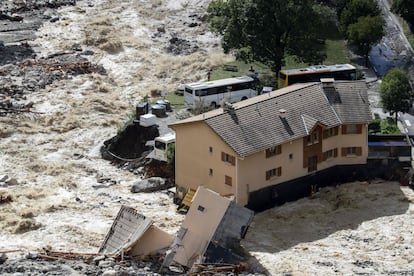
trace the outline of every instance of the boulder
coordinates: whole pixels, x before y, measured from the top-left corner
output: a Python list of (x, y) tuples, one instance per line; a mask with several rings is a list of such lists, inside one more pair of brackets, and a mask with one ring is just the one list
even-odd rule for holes
[(0, 175), (0, 185), (1, 187), (5, 187), (10, 186), (17, 185), (19, 184), (18, 181), (14, 178), (9, 177), (8, 175)]
[(131, 192), (134, 193), (144, 192), (145, 193), (157, 191), (167, 188), (168, 186), (166, 183), (165, 179), (164, 179), (160, 177), (151, 177), (138, 182), (134, 184), (131, 188)]
[(5, 183), (10, 186), (17, 185), (18, 185), (18, 181), (14, 178), (7, 178), (9, 179), (5, 180)]

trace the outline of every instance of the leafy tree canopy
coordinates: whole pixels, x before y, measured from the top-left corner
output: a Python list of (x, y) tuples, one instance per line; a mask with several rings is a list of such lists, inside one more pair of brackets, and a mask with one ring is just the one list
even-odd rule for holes
[(223, 47), (226, 52), (237, 50), (237, 56), (247, 62), (260, 61), (270, 66), (274, 71), (278, 71), (284, 63), (284, 57), (286, 53), (294, 54), (298, 60), (308, 63), (321, 63), (326, 57), (324, 51), (325, 32), (323, 30), (327, 26), (331, 13), (330, 9), (314, 0), (275, 0), (271, 1), (265, 0), (213, 0), (208, 7), (210, 27), (223, 36), (222, 41)]
[(382, 16), (368, 16), (364, 17), (360, 17), (357, 22), (348, 26), (347, 35), (350, 43), (356, 47), (356, 53), (367, 57), (370, 50), (373, 45), (379, 42), (382, 38), (384, 34), (384, 20)]
[(414, 31), (414, 1), (412, 0), (394, 0), (392, 6), (392, 10), (395, 14), (396, 13), (406, 20), (410, 26), (411, 30)]
[(414, 95), (410, 84), (409, 79), (406, 73), (403, 69), (399, 68), (394, 68), (389, 71), (383, 78), (380, 88), (380, 95), (381, 99), (384, 109), (388, 111), (396, 116), (398, 112), (408, 112), (410, 107), (411, 100)]
[(382, 13), (381, 12), (377, 4), (374, 0), (351, 0), (346, 4), (345, 8), (341, 11), (340, 17), (341, 25), (346, 29), (350, 25), (357, 22), (360, 17), (371, 16), (373, 17), (378, 16)]

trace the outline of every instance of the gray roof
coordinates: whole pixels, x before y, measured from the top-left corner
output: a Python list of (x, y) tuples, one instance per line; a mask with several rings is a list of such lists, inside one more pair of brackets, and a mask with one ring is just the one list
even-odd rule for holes
[[(277, 145), (285, 143), (308, 135), (312, 128), (318, 123), (328, 127), (332, 127), (347, 123), (368, 123), (372, 117), (369, 106), (365, 81), (336, 81), (333, 87), (322, 87), (322, 83), (297, 84), (246, 100), (232, 105), (234, 107), (227, 111), (223, 109), (204, 114), (183, 121), (180, 123), (188, 123), (196, 121), (204, 121), (240, 156), (244, 157)], [(286, 111), (283, 116), (280, 111)]]

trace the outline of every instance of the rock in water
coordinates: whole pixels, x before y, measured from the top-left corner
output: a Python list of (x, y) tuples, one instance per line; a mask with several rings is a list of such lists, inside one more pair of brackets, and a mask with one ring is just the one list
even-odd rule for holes
[(134, 184), (131, 188), (131, 192), (134, 193), (145, 192), (152, 192), (161, 190), (165, 188), (167, 188), (166, 182), (163, 178), (159, 177), (150, 177), (152, 178), (145, 179)]

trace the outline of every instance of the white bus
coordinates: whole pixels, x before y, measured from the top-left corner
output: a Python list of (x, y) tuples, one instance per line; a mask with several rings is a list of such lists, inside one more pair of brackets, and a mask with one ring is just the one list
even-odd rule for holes
[(248, 76), (240, 76), (242, 77), (237, 77), (204, 82), (197, 82), (186, 84), (184, 86), (184, 100), (186, 105), (191, 108), (200, 107), (211, 107), (216, 108), (224, 102), (232, 103), (247, 99), (258, 95), (256, 87), (257, 80)]
[(168, 161), (168, 157), (167, 154), (169, 145), (175, 143), (175, 133), (169, 133), (165, 135), (157, 137), (154, 140), (154, 157), (152, 158), (162, 161)]

